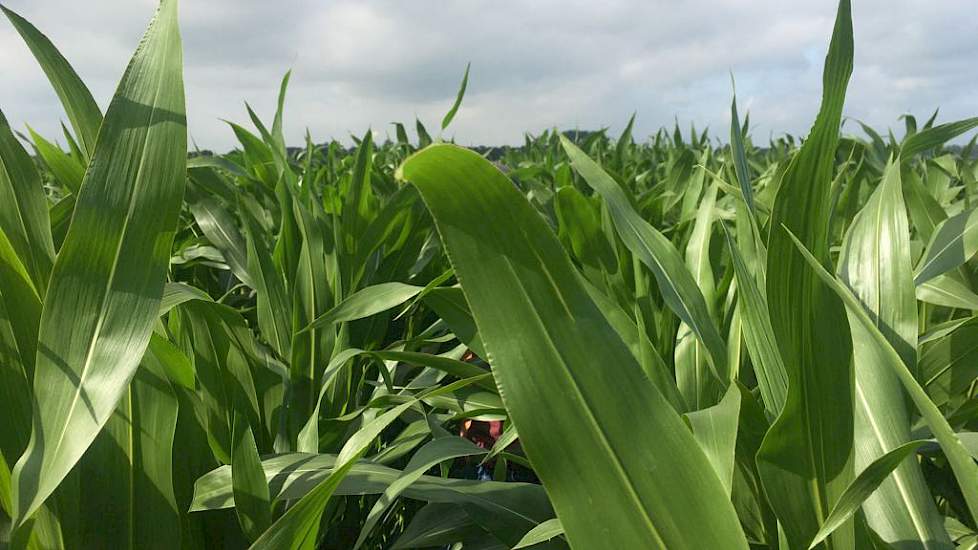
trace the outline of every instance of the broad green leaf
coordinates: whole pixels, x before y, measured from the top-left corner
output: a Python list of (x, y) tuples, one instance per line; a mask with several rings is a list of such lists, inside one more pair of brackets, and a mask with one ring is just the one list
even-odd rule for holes
[(431, 144), (433, 141), (430, 135), (423, 124), (420, 119), (416, 119), (416, 131), (418, 136), (419, 144), (419, 148), (425, 147)]
[(55, 47), (48, 38), (30, 23), (9, 9), (0, 7), (30, 49), (58, 96), (77, 136), (80, 149), (85, 156), (86, 163), (94, 156), (97, 138), (103, 121), (101, 111), (88, 89), (68, 62)]
[(13, 470), (15, 513), (18, 524), (28, 519), (47, 498), (84, 453), (125, 392), (148, 343), (158, 313), (173, 234), (179, 212), (185, 178), (186, 136), (182, 79), (182, 58), (175, 0), (164, 0), (129, 66), (110, 105), (78, 199), (72, 222), (52, 272), (40, 322), (34, 381), (36, 403), (31, 443)]
[[(657, 545), (673, 548), (746, 547), (746, 540), (720, 482), (683, 422), (639, 367), (637, 362), (582, 288), (573, 266), (546, 223), (503, 175), (479, 155), (451, 145), (435, 145), (413, 156), (401, 166), (402, 178), (417, 186), (434, 219), (474, 316), (507, 409), (520, 434), (523, 447), (558, 511), (571, 545), (637, 547)], [(608, 365), (614, 365), (614, 377), (605, 374)], [(612, 465), (607, 469), (592, 468), (597, 463)], [(654, 472), (646, 467), (652, 459), (656, 465)], [(579, 502), (593, 502), (594, 506), (582, 507)], [(631, 388), (627, 394), (618, 391), (623, 386)], [(638, 416), (646, 420), (640, 423), (630, 421)], [(602, 349), (600, 357), (591, 352)]]
[[(333, 377), (347, 362), (356, 357), (366, 355), (382, 360), (397, 361), (429, 367), (441, 371), (458, 378), (469, 378), (489, 374), (481, 367), (446, 357), (416, 352), (392, 351), (366, 351), (355, 348), (347, 348), (333, 356), (323, 372), (318, 400), (298, 437), (298, 451), (303, 452), (317, 452), (319, 447), (319, 415), (326, 398)], [(490, 376), (488, 380), (479, 380), (474, 383), (495, 393), (496, 387)]]
[[(37, 330), (41, 309), (41, 302), (25, 268), (16, 256), (4, 233), (0, 229), (0, 412), (7, 421), (0, 425), (0, 455), (11, 463), (26, 448), (30, 435), (32, 403), (29, 381), (32, 377), (32, 367), (36, 353)], [(9, 500), (10, 494), (0, 488), (0, 497)], [(4, 508), (11, 513), (11, 505)]]
[(146, 354), (143, 359), (144, 363), (151, 363), (153, 368), (164, 373), (170, 381), (191, 391), (195, 390), (195, 373), (194, 368), (189, 358), (171, 342), (158, 334), (154, 332), (150, 340)]
[(816, 274), (843, 300), (852, 321), (857, 321), (864, 329), (870, 340), (858, 344), (876, 346), (890, 368), (894, 371), (909, 396), (939, 443), (958, 482), (972, 520), (978, 519), (978, 466), (935, 404), (930, 400), (896, 350), (892, 347), (859, 301), (843, 284), (833, 277), (803, 245), (791, 235), (795, 245)]
[[(487, 501), (486, 506), (506, 507), (507, 498), (491, 496), (500, 493), (513, 493), (513, 501), (533, 502), (533, 507), (545, 508), (549, 515), (536, 523), (554, 516), (547, 503), (546, 495), (541, 485), (521, 483), (487, 482), (465, 479), (442, 478), (438, 476), (423, 475), (419, 480), (407, 489), (404, 494), (412, 499), (443, 503), (461, 503), (466, 498), (476, 499), (480, 494)], [(329, 475), (336, 466), (336, 454), (288, 453), (265, 457), (262, 462), (272, 498), (278, 501), (298, 500)], [(226, 509), (234, 506), (230, 465), (218, 466), (196, 481), (191, 512)], [(367, 460), (359, 460), (350, 472), (350, 476), (340, 484), (337, 494), (342, 495), (380, 494), (401, 475), (402, 471)], [(514, 517), (526, 515), (531, 511), (527, 508), (510, 510)], [(524, 532), (532, 527), (528, 525)]]
[(244, 128), (236, 124), (227, 122), (243, 148), (245, 168), (254, 179), (262, 183), (268, 188), (274, 188), (277, 180), (275, 173), (276, 163), (272, 149), (258, 137)]
[[(372, 183), (374, 146), (372, 133), (367, 131), (355, 153), (353, 168), (349, 173), (349, 186), (343, 201), (339, 222), (339, 237), (337, 241), (337, 248), (341, 256), (352, 260), (361, 246), (360, 240), (367, 226), (370, 215), (370, 204), (373, 196)], [(345, 266), (341, 288), (355, 288), (355, 281), (352, 281), (354, 272), (359, 270), (361, 266), (353, 265), (351, 260)]]
[(710, 461), (715, 473), (729, 495), (731, 489), (734, 470), (734, 464), (741, 396), (740, 391), (735, 384), (731, 384), (720, 402), (712, 407), (687, 413), (686, 418), (697, 442)]
[[(258, 426), (259, 406), (252, 368), (254, 342), (244, 319), (234, 310), (224, 305), (201, 301), (193, 301), (181, 306), (179, 311), (182, 322), (182, 333), (178, 335), (181, 344), (188, 356), (192, 359), (200, 398), (198, 415), (207, 432), (207, 440), (216, 458), (225, 463), (232, 462), (232, 423), (235, 412), (244, 413), (252, 426)], [(259, 439), (259, 433), (252, 432)]]
[[(846, 89), (852, 68), (853, 40), (849, 0), (841, 0), (824, 68), (822, 105), (811, 132), (783, 174), (771, 215), (767, 262), (767, 296), (772, 326), (788, 376), (788, 391), (783, 409), (767, 433), (757, 457), (759, 472), (768, 498), (791, 547), (807, 546), (853, 475), (853, 376), (850, 363), (851, 347), (843, 305), (823, 286), (796, 250), (786, 228), (799, 236), (821, 261), (828, 261), (831, 189), (836, 148)], [(827, 548), (845, 548), (853, 543), (851, 526), (837, 529), (826, 543)]]
[[(484, 516), (492, 515), (493, 527), (507, 536), (515, 536), (517, 540), (535, 526), (555, 516), (542, 486), (536, 484), (469, 480), (423, 475), (401, 493), (406, 498), (451, 506), (455, 509), (473, 508)], [(264, 460), (263, 465), (273, 495), (277, 495), (278, 500), (300, 499), (335, 470), (336, 460), (334, 455), (300, 454), (277, 455)], [(401, 477), (402, 471), (361, 460), (355, 464), (336, 489), (336, 495), (380, 494)], [(191, 511), (223, 509), (233, 505), (231, 490), (230, 467), (223, 466), (207, 474), (197, 481)]]
[(314, 550), (317, 546), (317, 540), (322, 513), (337, 487), (354, 465), (355, 461), (347, 461), (334, 469), (328, 477), (309, 492), (292, 507), (250, 546), (250, 550), (301, 550)]
[(904, 192), (913, 225), (923, 240), (930, 241), (941, 222), (947, 219), (947, 214), (938, 202), (921, 182), (919, 176), (913, 172), (908, 172), (904, 177)]
[(466, 299), (459, 287), (450, 287), (448, 288), (438, 288), (426, 294), (423, 300), (426, 306), (432, 309), (445, 322), (460, 341), (465, 344), (477, 355), (483, 358), (487, 356), (477, 332), (476, 326)]
[[(844, 241), (839, 262), (840, 277), (860, 300), (906, 365), (915, 367), (918, 321), (912, 274), (908, 219), (901, 189), (899, 159), (887, 164), (882, 181), (853, 222)], [(903, 388), (876, 348), (858, 345), (869, 338), (859, 324), (851, 324), (854, 346), (855, 409), (854, 424), (856, 474), (867, 470), (882, 457), (910, 441), (910, 423)], [(917, 463), (907, 459), (866, 501), (863, 508), (868, 525), (884, 540), (892, 544), (909, 544), (912, 540), (919, 548), (946, 547), (950, 542), (944, 533), (942, 521)], [(828, 534), (826, 523), (819, 532)]]
[(163, 293), (160, 304), (159, 313), (161, 316), (167, 313), (175, 307), (189, 301), (198, 300), (209, 302), (213, 301), (207, 293), (200, 289), (183, 283), (170, 282), (165, 284)]
[(624, 163), (626, 154), (633, 142), (633, 131), (636, 115), (634, 111), (628, 122), (620, 135), (615, 148), (615, 157), (620, 166)]
[(643, 327), (639, 327), (635, 322), (618, 304), (588, 282), (582, 279), (582, 283), (589, 296), (604, 315), (607, 321), (618, 334), (656, 386), (677, 412), (686, 412), (688, 408), (676, 384), (672, 371), (654, 347)]
[(567, 243), (575, 259), (583, 266), (585, 274), (596, 284), (603, 271), (612, 273), (617, 271), (617, 260), (611, 247), (601, 228), (600, 210), (573, 186), (566, 186), (557, 190), (554, 201), (555, 209), (559, 223), (559, 234), (561, 241)]
[[(41, 316), (42, 304), (40, 293), (31, 279), (26, 267), (16, 253), (5, 232), (0, 228), (0, 294), (7, 317), (12, 321), (10, 328), (10, 337), (9, 347), (4, 351), (17, 355), (11, 357), (22, 371), (23, 375), (31, 376), (36, 355), (37, 343), (37, 332)], [(10, 369), (14, 365), (4, 365)]]

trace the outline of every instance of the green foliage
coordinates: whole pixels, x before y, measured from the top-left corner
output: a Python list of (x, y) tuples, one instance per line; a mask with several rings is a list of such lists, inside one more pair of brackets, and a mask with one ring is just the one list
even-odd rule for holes
[[(240, 147), (226, 155), (187, 155), (177, 1), (163, 0), (104, 115), (68, 61), (29, 21), (3, 10), (50, 80), (68, 117), (67, 150), (29, 128), (25, 138), (0, 118), (0, 548), (590, 548), (946, 549), (975, 545), (978, 522), (978, 262), (978, 160), (943, 145), (978, 126), (978, 119), (944, 123), (905, 116), (903, 140), (862, 127), (867, 138), (839, 135), (854, 45), (848, 0), (841, 1), (826, 62), (820, 113), (805, 141), (788, 136), (758, 145), (732, 101), (729, 146), (710, 141), (706, 133), (661, 130), (646, 140), (636, 137), (634, 114), (621, 134), (545, 131), (524, 144), (476, 153), (432, 137), (416, 119), (417, 143), (395, 122), (393, 143), (369, 131), (348, 148), (337, 141), (287, 148), (283, 124), (290, 73), (283, 78), (271, 125), (247, 106), (248, 125), (228, 124)], [(439, 127), (443, 133), (462, 108), (469, 68)], [(472, 435), (489, 422), (501, 422), (488, 440)]]

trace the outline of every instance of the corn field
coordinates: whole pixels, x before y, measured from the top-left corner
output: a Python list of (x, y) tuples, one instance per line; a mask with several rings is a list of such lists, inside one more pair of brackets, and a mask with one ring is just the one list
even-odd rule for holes
[(270, 125), (249, 107), (247, 124), (227, 123), (240, 145), (225, 156), (189, 151), (176, 0), (162, 0), (105, 113), (52, 40), (12, 10), (2, 9), (50, 81), (70, 122), (58, 137), (14, 129), (0, 113), (0, 546), (15, 549), (560, 549), (978, 549), (978, 244), (978, 147), (966, 140), (978, 118), (946, 123), (903, 117), (903, 138), (842, 119), (854, 48), (849, 0), (841, 0), (825, 62), (820, 109), (808, 135), (755, 143), (733, 97), (729, 135), (665, 128), (647, 139), (632, 138), (633, 119), (621, 134), (554, 130), (481, 154), (441, 138), (462, 104), (469, 70), (435, 137), (417, 120), (414, 141), (400, 122), (385, 143), (368, 131), (349, 148), (336, 141), (287, 148), (283, 126), (288, 73)]

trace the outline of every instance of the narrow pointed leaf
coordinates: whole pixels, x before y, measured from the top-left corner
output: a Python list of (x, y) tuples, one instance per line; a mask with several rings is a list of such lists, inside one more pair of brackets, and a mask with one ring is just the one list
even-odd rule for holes
[[(813, 548), (822, 541), (836, 528), (843, 523), (857, 511), (862, 503), (874, 493), (893, 471), (909, 458), (917, 449), (927, 442), (922, 440), (908, 442), (889, 451), (875, 460), (856, 477), (834, 506), (822, 527), (816, 535), (808, 548)], [(947, 541), (944, 547), (949, 547), (951, 541)]]
[(469, 72), (471, 67), (471, 63), (468, 63), (455, 100), (452, 106), (443, 118), (441, 122), (441, 129), (444, 131), (450, 124), (454, 118), (463, 100), (467, 86), (469, 76)]
[(915, 274), (914, 283), (919, 285), (960, 266), (974, 256), (978, 250), (978, 209), (972, 209), (945, 220), (938, 226), (929, 242), (922, 261)]
[(90, 92), (67, 61), (48, 38), (30, 23), (9, 9), (0, 7), (28, 46), (51, 83), (65, 110), (78, 138), (79, 145), (87, 160), (93, 156), (96, 145), (96, 138), (102, 123), (102, 114)]
[(112, 101), (79, 196), (73, 220), (52, 272), (40, 323), (34, 386), (45, 390), (37, 393), (31, 444), (14, 469), (13, 480), (17, 521), (22, 523), (46, 500), (83, 454), (117, 405), (140, 361), (157, 317), (168, 260), (185, 181), (186, 133), (182, 79), (182, 58), (175, 0), (164, 0), (127, 70)]
[(401, 305), (419, 294), (425, 288), (396, 282), (388, 282), (364, 288), (354, 293), (325, 313), (314, 320), (302, 330), (307, 331), (326, 326), (332, 323), (343, 322), (365, 318)]
[(630, 203), (623, 189), (606, 172), (565, 137), (561, 135), (561, 142), (575, 169), (589, 185), (605, 199), (619, 235), (627, 246), (653, 273), (666, 303), (696, 334), (708, 350), (714, 375), (721, 380), (727, 379), (726, 347), (710, 315), (702, 293), (697, 286), (675, 246), (658, 231), (639, 216)]
[(542, 523), (535, 527), (526, 534), (512, 550), (531, 547), (541, 543), (546, 542), (558, 536), (562, 535), (564, 531), (559, 519), (555, 518)]
[(47, 203), (40, 177), (32, 159), (14, 135), (5, 117), (0, 111), (0, 231), (4, 232), (14, 252), (26, 268), (34, 285), (42, 297), (47, 286), (55, 255)]

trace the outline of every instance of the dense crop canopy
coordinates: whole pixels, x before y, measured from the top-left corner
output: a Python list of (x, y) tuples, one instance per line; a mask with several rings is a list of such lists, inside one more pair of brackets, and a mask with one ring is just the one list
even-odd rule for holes
[[(862, 127), (868, 139), (840, 134), (855, 41), (848, 0), (841, 0), (825, 64), (820, 112), (804, 142), (787, 137), (756, 145), (733, 100), (728, 145), (677, 128), (634, 142), (634, 116), (621, 134), (547, 131), (520, 146), (468, 151), (415, 123), (417, 142), (396, 122), (393, 142), (368, 131), (349, 149), (337, 141), (287, 148), (282, 118), (290, 75), (285, 76), (270, 126), (248, 106), (249, 126), (229, 123), (240, 147), (226, 155), (188, 154), (177, 0), (162, 0), (104, 115), (66, 57), (29, 21), (2, 9), (47, 75), (68, 117), (67, 149), (29, 128), (21, 135), (0, 112), (0, 549), (159, 548), (748, 549), (947, 549), (978, 547), (978, 227), (978, 165), (974, 139), (963, 148), (945, 144), (978, 126), (978, 119), (920, 125), (908, 115), (903, 140)], [(439, 130), (463, 114), (469, 67)]]

